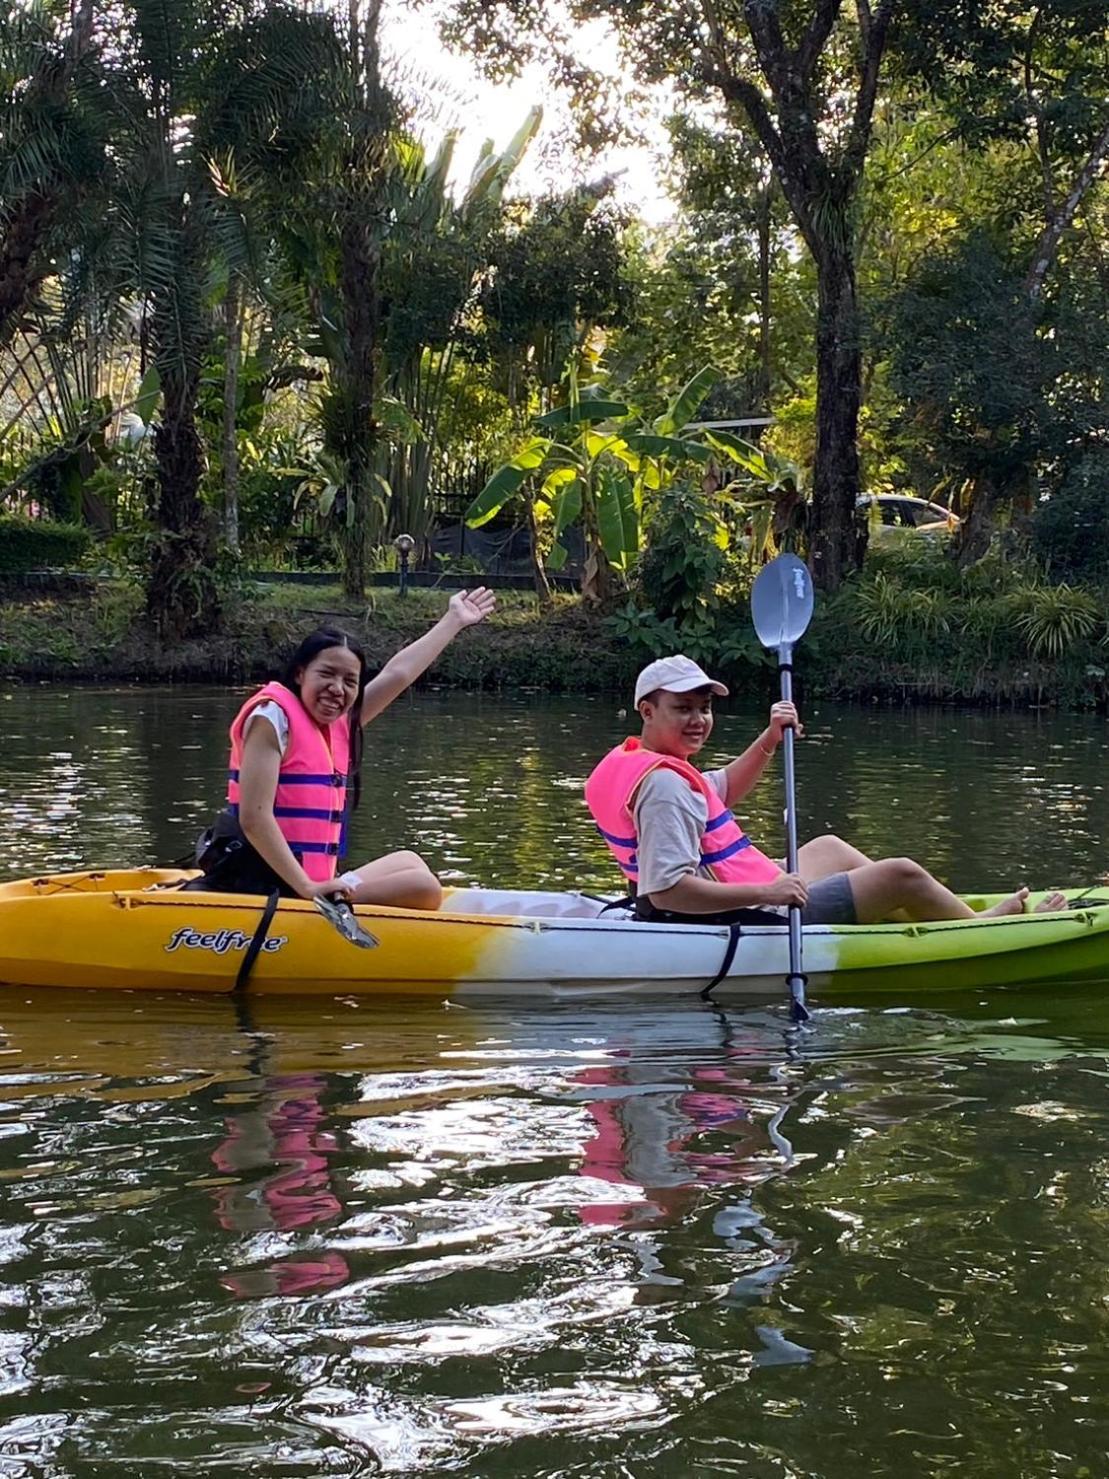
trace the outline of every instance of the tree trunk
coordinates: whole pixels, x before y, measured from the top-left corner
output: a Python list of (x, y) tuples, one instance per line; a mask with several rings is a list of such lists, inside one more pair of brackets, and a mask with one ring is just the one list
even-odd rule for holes
[(817, 373), (816, 444), (809, 549), (815, 587), (831, 594), (858, 565), (856, 506), (860, 490), (857, 439), (861, 389), (861, 352), (854, 262), (849, 251), (827, 250), (818, 261)]
[(224, 304), (226, 337), (222, 442), (222, 458), (225, 536), (230, 551), (239, 554), (239, 471), (237, 441), (238, 390), (242, 343), (243, 313), (241, 281), (232, 271)]
[(174, 639), (203, 635), (219, 625), (220, 603), (213, 568), (215, 550), (210, 521), (198, 495), (204, 460), (202, 443), (194, 420), (199, 374), (175, 358), (160, 367), (163, 397), (162, 420), (155, 430), (155, 449), (158, 479), (156, 512), (160, 535), (154, 545), (147, 595), (147, 611), (163, 637)]
[(587, 495), (583, 500), (582, 527), (585, 554), (580, 585), (583, 602), (598, 611), (606, 611), (611, 609), (615, 603), (618, 587), (617, 576), (604, 551), (600, 537), (596, 514), (591, 497)]
[(343, 556), (343, 592), (350, 600), (364, 600), (369, 559), (377, 523), (374, 518), (376, 502), (375, 450), (379, 432), (373, 414), (377, 368), (377, 337), (379, 313), (379, 256), (371, 227), (361, 211), (353, 209), (341, 230), (341, 286), (346, 346), (339, 370), (341, 453), (346, 464), (348, 509), (341, 541)]
[(221, 611), (215, 572), (215, 545), (213, 524), (199, 496), (205, 465), (204, 448), (195, 422), (201, 367), (209, 342), (209, 322), (202, 291), (204, 256), (203, 233), (179, 178), (170, 175), (166, 184), (176, 197), (165, 218), (176, 249), (171, 277), (152, 294), (151, 334), (162, 391), (162, 414), (154, 434), (157, 485), (153, 492), (153, 514), (158, 532), (153, 546), (146, 609), (163, 637), (178, 639), (206, 634), (219, 626)]
[(969, 511), (953, 542), (953, 553), (958, 565), (965, 569), (980, 560), (988, 551), (994, 530), (994, 510), (999, 500), (1000, 490), (990, 475), (981, 473), (975, 480)]

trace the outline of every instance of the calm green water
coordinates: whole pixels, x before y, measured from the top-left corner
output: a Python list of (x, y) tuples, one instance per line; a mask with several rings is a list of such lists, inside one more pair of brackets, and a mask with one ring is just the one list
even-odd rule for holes
[[(0, 999), (0, 1477), (400, 1475), (644, 1476), (1102, 1476), (1109, 1470), (1109, 1001), (1089, 990), (822, 1012), (799, 1038), (777, 1011), (660, 1003), (594, 1007), (262, 1000), (237, 1015), (229, 1001), (15, 991)], [(799, 763), (805, 831), (839, 830), (874, 852), (911, 852), (968, 888), (1079, 881), (1105, 871), (1109, 826), (1105, 726), (1096, 720), (831, 709), (815, 710)], [(593, 756), (623, 732), (614, 708), (589, 702), (428, 695), (399, 706), (373, 727), (355, 852), (417, 846), (449, 876), (472, 882), (612, 883), (577, 798)], [(167, 859), (184, 852), (218, 796), (231, 694), (205, 690), (99, 691), (27, 687), (0, 693), (0, 874)], [(754, 834), (775, 842), (781, 801), (770, 783), (748, 814)], [(720, 722), (721, 752), (739, 747), (757, 722), (753, 711)]]

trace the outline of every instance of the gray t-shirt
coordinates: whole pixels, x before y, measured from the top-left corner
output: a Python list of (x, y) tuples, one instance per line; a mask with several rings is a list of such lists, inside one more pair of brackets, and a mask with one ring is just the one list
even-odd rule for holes
[[(634, 812), (636, 820), (639, 894), (652, 894), (667, 890), (689, 874), (711, 879), (710, 870), (700, 865), (701, 841), (708, 818), (707, 802), (681, 775), (665, 766), (648, 773), (635, 793)], [(727, 801), (727, 777), (724, 769), (703, 772), (707, 782), (715, 788), (722, 801)]]

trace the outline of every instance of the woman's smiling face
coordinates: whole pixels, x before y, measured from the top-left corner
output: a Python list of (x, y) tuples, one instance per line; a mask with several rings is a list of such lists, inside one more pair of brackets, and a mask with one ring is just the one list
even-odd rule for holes
[(360, 663), (355, 654), (342, 646), (333, 646), (322, 650), (297, 673), (301, 700), (308, 713), (319, 724), (328, 725), (348, 712), (357, 698), (360, 679)]

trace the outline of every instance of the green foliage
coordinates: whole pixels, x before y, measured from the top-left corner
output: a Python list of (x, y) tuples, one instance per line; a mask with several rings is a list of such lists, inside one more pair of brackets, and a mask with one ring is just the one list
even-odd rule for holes
[(90, 532), (81, 526), (45, 520), (37, 520), (11, 515), (0, 515), (0, 575), (18, 574), (41, 569), (67, 569), (77, 565), (90, 546)]
[(663, 618), (632, 600), (603, 620), (603, 629), (633, 654), (637, 664), (680, 651), (713, 671), (725, 674), (740, 687), (749, 685), (757, 673), (767, 666), (770, 660), (754, 634), (746, 608), (719, 607), (712, 610), (700, 610), (680, 621), (673, 616)]
[(1106, 638), (1106, 601), (1093, 590), (1044, 583), (1032, 565), (1009, 561), (996, 553), (966, 571), (936, 548), (910, 548), (870, 552), (863, 574), (845, 585), (834, 599), (818, 610), (807, 648), (824, 666), (849, 675), (851, 691), (866, 691), (867, 673), (883, 672), (886, 685), (900, 672), (905, 691), (975, 698), (1001, 690), (1037, 692), (1048, 686), (1082, 700), (1089, 700), (1089, 674), (1104, 670), (1103, 642)]
[(1031, 539), (1034, 552), (1052, 576), (1074, 580), (1106, 580), (1109, 576), (1109, 455), (1099, 453), (1088, 455), (1070, 469), (1058, 489), (1038, 506), (1031, 523)]
[(675, 437), (674, 431), (683, 429), (718, 374), (710, 367), (703, 368), (677, 394), (662, 414), (646, 427), (625, 402), (613, 396), (599, 382), (578, 388), (576, 361), (571, 361), (567, 404), (536, 420), (543, 431), (559, 431), (565, 440), (542, 434), (529, 436), (507, 464), (496, 470), (466, 513), (471, 527), (478, 527), (494, 518), (511, 499), (531, 484), (530, 495), (553, 512), (556, 531), (552, 568), (560, 568), (565, 556), (557, 538), (579, 515), (591, 553), (582, 592), (595, 601), (604, 601), (602, 564), (626, 576), (640, 551), (646, 498), (667, 487), (682, 463), (705, 464), (710, 452), (700, 437)]
[(956, 607), (954, 598), (945, 591), (905, 588), (880, 573), (868, 581), (860, 582), (853, 595), (859, 630), (867, 641), (885, 646), (901, 639), (924, 648), (937, 637), (951, 630)]
[(1015, 624), (1027, 643), (1029, 651), (1033, 656), (1054, 660), (1062, 658), (1081, 642), (1093, 636), (1104, 621), (1106, 606), (1091, 592), (1061, 584), (1023, 587), (1003, 598), (1009, 611), (1015, 615)]
[(939, 478), (953, 464), (971, 479), (984, 478), (1000, 490), (1009, 489), (1042, 447), (1050, 416), (1044, 393), (1056, 370), (1058, 346), (1037, 332), (1037, 315), (1022, 286), (1018, 272), (997, 242), (980, 232), (953, 244), (942, 254), (924, 260), (916, 274), (890, 300), (886, 347), (891, 357), (891, 384), (906, 408), (903, 436)]
[(708, 610), (725, 571), (729, 534), (708, 496), (676, 482), (661, 493), (651, 518), (648, 542), (636, 566), (636, 591), (643, 605), (660, 621), (672, 619), (681, 625)]
[(614, 327), (625, 320), (631, 293), (623, 272), (622, 217), (604, 198), (610, 185), (543, 197), (529, 206), (517, 201), (489, 243), (489, 274), (479, 300), (488, 351), (501, 368), (510, 400), (520, 401), (528, 389), (557, 385), (568, 358), (579, 350), (584, 335), (596, 327)]

